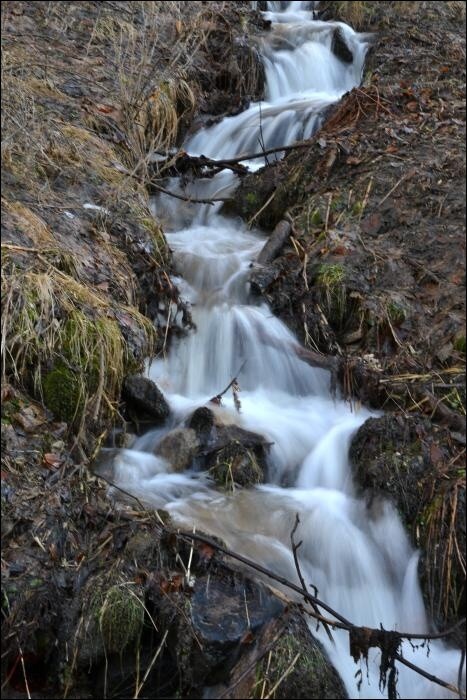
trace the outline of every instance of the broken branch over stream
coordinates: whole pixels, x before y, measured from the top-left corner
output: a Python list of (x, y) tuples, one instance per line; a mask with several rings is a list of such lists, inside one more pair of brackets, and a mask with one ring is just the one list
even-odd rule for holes
[[(111, 486), (125, 495), (135, 500), (141, 509), (151, 515), (159, 535), (173, 536), (181, 538), (191, 543), (198, 542), (239, 562), (300, 595), (311, 607), (303, 610), (307, 615), (322, 624), (332, 641), (331, 629), (339, 629), (349, 632), (349, 650), (356, 663), (362, 658), (367, 661), (369, 648), (379, 648), (381, 652), (380, 683), (382, 690), (387, 686), (389, 700), (397, 699), (395, 661), (407, 667), (432, 682), (462, 697), (461, 689), (437, 677), (405, 659), (400, 652), (401, 643), (404, 639), (410, 642), (427, 642), (448, 637), (466, 622), (466, 618), (461, 619), (455, 626), (438, 633), (424, 634), (371, 628), (354, 624), (318, 597), (316, 588), (313, 586), (315, 593), (309, 593), (300, 569), (297, 554), (301, 542), (295, 543), (294, 536), (299, 523), (298, 513), (291, 534), (292, 549), (297, 572), (301, 585), (295, 583), (250, 559), (231, 550), (210, 537), (194, 532), (176, 531), (164, 524), (157, 512), (147, 511), (140, 499), (103, 476), (98, 475)], [(459, 672), (460, 679), (465, 654), (461, 653)], [(320, 612), (320, 608), (333, 617), (327, 617)], [(389, 672), (388, 682), (386, 679)]]
[[(306, 614), (329, 627), (345, 630), (349, 633), (350, 652), (356, 662), (362, 657), (367, 660), (369, 647), (378, 647), (381, 651), (381, 675), (380, 682), (384, 689), (386, 682), (386, 675), (388, 671), (390, 675), (388, 686), (388, 699), (393, 700), (398, 696), (395, 685), (394, 664), (395, 660), (436, 684), (441, 686), (462, 697), (460, 689), (453, 685), (427, 672), (423, 669), (408, 661), (398, 652), (403, 639), (410, 641), (426, 641), (445, 638), (465, 623), (465, 617), (449, 629), (439, 633), (427, 634), (421, 634), (370, 628), (355, 625), (316, 596), (308, 592), (303, 580), (301, 587), (283, 577), (247, 558), (219, 544), (214, 540), (203, 535), (183, 531), (178, 534), (182, 537), (201, 542), (263, 574), (299, 594), (312, 605), (313, 610), (306, 609)], [(335, 618), (335, 620), (325, 617), (315, 610), (320, 607)], [(296, 521), (291, 537), (293, 542), (293, 535), (298, 523)], [(461, 665), (464, 659), (461, 654)]]

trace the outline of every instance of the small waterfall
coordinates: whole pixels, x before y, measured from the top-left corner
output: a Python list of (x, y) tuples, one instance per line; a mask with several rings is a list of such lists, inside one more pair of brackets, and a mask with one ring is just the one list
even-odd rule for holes
[[(268, 485), (225, 495), (216, 490), (206, 475), (190, 471), (180, 474), (171, 473), (169, 464), (147, 452), (160, 437), (161, 431), (141, 437), (133, 450), (121, 451), (116, 466), (116, 483), (157, 507), (165, 507), (180, 526), (195, 526), (222, 538), (228, 547), (295, 581), (297, 577), (290, 546), (290, 531), (299, 512), (300, 562), (305, 579), (316, 584), (321, 598), (357, 625), (423, 633), (428, 629), (417, 574), (417, 555), (411, 549), (396, 511), (386, 503), (369, 513), (364, 503), (356, 497), (347, 455), (351, 436), (372, 413), (363, 408), (354, 413), (345, 402), (331, 399), (328, 372), (309, 367), (292, 351), (298, 341), (265, 304), (254, 304), (248, 295), (248, 269), (266, 240), (261, 233), (220, 215), (219, 207), (181, 202), (162, 194), (154, 203), (155, 214), (163, 220), (177, 266), (178, 282), (191, 307), (197, 330), (175, 342), (168, 357), (151, 363), (150, 374), (167, 395), (177, 420), (181, 420), (225, 387), (239, 371), (242, 411), (239, 415), (227, 394), (218, 410), (220, 418), (264, 435), (271, 444)], [(188, 153), (226, 159), (285, 145), (310, 137), (322, 123), (325, 109), (360, 82), (367, 44), (365, 38), (341, 23), (324, 23), (314, 18), (314, 2), (269, 2), (266, 16), (273, 26), (262, 47), (267, 86), (265, 99), (239, 114), (198, 132), (182, 146)], [(312, 625), (313, 634), (318, 634), (353, 699), (385, 697), (379, 687), (379, 651), (371, 650), (359, 690), (354, 676), (359, 667), (349, 655), (347, 632), (335, 632), (335, 645)], [(431, 642), (429, 658), (425, 650), (404, 646), (402, 652), (410, 661), (455, 683), (459, 656), (439, 642)], [(399, 668), (398, 691), (403, 698), (450, 697), (454, 696), (404, 667)], [(220, 196), (235, 189), (235, 177), (226, 170), (211, 179), (201, 179), (186, 187), (197, 198)], [(333, 36), (337, 29), (353, 55), (352, 63), (341, 61), (331, 51)], [(263, 156), (245, 163), (253, 169), (265, 165)], [(175, 179), (169, 185), (175, 193), (181, 186)]]

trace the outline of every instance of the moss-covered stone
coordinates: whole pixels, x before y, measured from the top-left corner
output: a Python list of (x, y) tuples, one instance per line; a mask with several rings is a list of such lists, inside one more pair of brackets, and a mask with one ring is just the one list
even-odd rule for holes
[(266, 657), (257, 668), (253, 698), (272, 697), (285, 700), (289, 698), (306, 699), (346, 698), (347, 694), (341, 680), (325, 654), (323, 648), (311, 635), (302, 617), (294, 612), (285, 632), (274, 647), (270, 655)]
[(210, 468), (210, 472), (216, 483), (224, 488), (231, 490), (235, 489), (235, 484), (246, 487), (255, 485), (264, 481), (264, 473), (252, 449), (249, 449), (237, 441), (232, 441), (213, 456), (213, 462)]
[(84, 409), (84, 386), (78, 375), (64, 364), (60, 363), (46, 375), (43, 381), (42, 387), (45, 405), (53, 413), (56, 418), (69, 424), (73, 424), (78, 418)]
[(108, 652), (122, 652), (128, 644), (136, 638), (142, 630), (144, 619), (144, 610), (143, 603), (129, 587), (124, 585), (113, 585), (106, 593), (101, 606), (98, 611), (99, 626), (103, 639), (105, 647)]

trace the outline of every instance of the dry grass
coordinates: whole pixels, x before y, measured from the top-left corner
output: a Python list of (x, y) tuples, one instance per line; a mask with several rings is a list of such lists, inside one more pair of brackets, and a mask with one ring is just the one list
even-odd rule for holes
[(458, 533), (462, 532), (461, 524), (466, 517), (462, 502), (465, 492), (465, 450), (455, 460), (458, 465), (450, 464), (442, 484), (433, 483), (433, 492), (422, 515), (426, 559), (425, 572), (431, 614), (438, 620), (454, 620), (461, 614), (462, 600), (465, 593), (465, 575), (466, 571), (465, 542), (459, 541)]
[(112, 303), (94, 290), (51, 265), (47, 271), (19, 270), (3, 255), (2, 268), (2, 380), (13, 377), (21, 384), (28, 384), (32, 379), (34, 391), (58, 417), (66, 421), (80, 433), (86, 420), (96, 421), (114, 417), (124, 375), (139, 364), (142, 358), (135, 358), (128, 346), (122, 327), (122, 312), (126, 315), (129, 332), (137, 332), (144, 337), (146, 354), (152, 354), (155, 340), (155, 330), (149, 320), (132, 307), (118, 306), (118, 323)]

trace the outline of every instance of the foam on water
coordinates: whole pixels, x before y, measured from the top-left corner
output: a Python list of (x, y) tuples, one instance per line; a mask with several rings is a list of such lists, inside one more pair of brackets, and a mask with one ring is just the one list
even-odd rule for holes
[[(133, 450), (121, 450), (114, 465), (117, 484), (154, 506), (166, 508), (178, 524), (204, 530), (222, 538), (228, 546), (296, 582), (297, 577), (290, 546), (290, 532), (299, 512), (300, 562), (305, 578), (317, 586), (320, 598), (356, 624), (423, 633), (428, 627), (417, 577), (417, 554), (413, 552), (396, 512), (388, 503), (374, 502), (371, 508), (357, 498), (347, 457), (351, 436), (372, 413), (363, 408), (357, 411), (329, 395), (329, 373), (309, 366), (296, 354), (297, 340), (265, 304), (255, 304), (249, 297), (248, 272), (266, 239), (259, 231), (249, 230), (243, 222), (220, 216), (219, 206), (198, 205), (163, 196), (154, 201), (154, 211), (164, 222), (177, 267), (179, 285), (190, 304), (197, 330), (175, 342), (167, 358), (153, 362), (148, 373), (167, 394), (176, 424), (224, 388), (239, 371), (242, 411), (238, 415), (229, 394), (216, 409), (220, 420), (263, 434), (271, 444), (268, 472), (269, 485), (227, 494), (219, 493), (205, 473), (172, 473), (169, 463), (149, 453), (169, 428), (153, 431), (138, 440)], [(223, 159), (283, 146), (310, 135), (323, 123), (323, 110), (360, 82), (367, 40), (340, 23), (323, 23), (314, 19), (315, 2), (270, 3), (267, 15), (274, 25), (262, 48), (267, 81), (266, 100), (191, 137), (182, 147), (191, 154)], [(359, 691), (354, 677), (358, 667), (349, 654), (348, 633), (336, 631), (334, 646), (310, 620), (310, 629), (322, 640), (352, 699), (384, 697), (379, 687), (379, 653), (372, 649)], [(425, 650), (404, 646), (403, 652), (407, 659), (456, 684), (459, 654), (438, 642), (431, 642), (429, 659)], [(450, 697), (454, 695), (400, 666), (397, 690), (403, 698)], [(233, 174), (225, 170), (213, 178), (198, 180), (182, 190), (198, 198), (226, 196), (236, 185)], [(331, 51), (332, 34), (337, 27), (355, 57), (351, 64), (343, 63)], [(246, 162), (252, 169), (264, 165), (264, 158)], [(167, 186), (180, 193), (182, 185), (174, 179)]]

